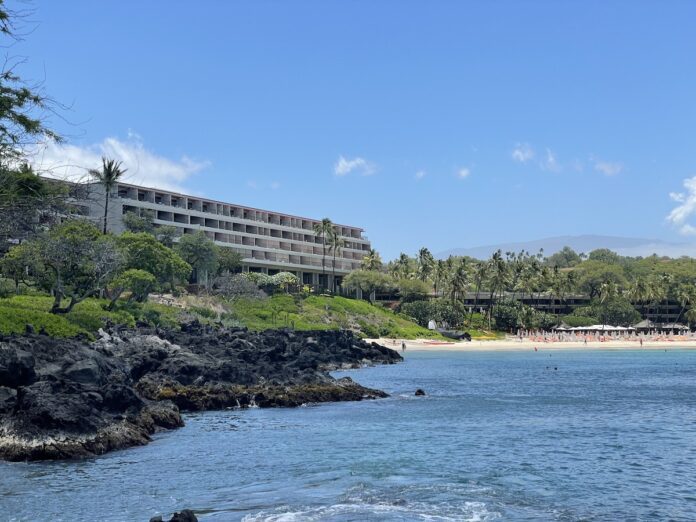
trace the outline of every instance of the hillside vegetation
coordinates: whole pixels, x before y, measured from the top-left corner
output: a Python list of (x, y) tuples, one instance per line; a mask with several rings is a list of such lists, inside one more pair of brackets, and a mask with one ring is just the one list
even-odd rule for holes
[(112, 311), (106, 310), (109, 301), (92, 298), (87, 299), (76, 305), (71, 312), (63, 314), (50, 314), (53, 299), (46, 295), (21, 295), (0, 299), (0, 334), (23, 333), (28, 323), (37, 331), (44, 330), (50, 335), (56, 337), (74, 337), (80, 334), (90, 337), (108, 322), (134, 327), (137, 321), (157, 326), (177, 327), (182, 321), (195, 319), (208, 324), (221, 323), (228, 326), (244, 326), (256, 331), (274, 328), (292, 328), (298, 330), (352, 329), (366, 338), (387, 337), (413, 339), (421, 337), (440, 337), (406, 318), (387, 309), (362, 301), (338, 297), (315, 296), (303, 297), (282, 294), (263, 299), (253, 298), (244, 298), (231, 301), (216, 297), (203, 297), (189, 296), (176, 300), (176, 304), (170, 306), (152, 302), (123, 304)]

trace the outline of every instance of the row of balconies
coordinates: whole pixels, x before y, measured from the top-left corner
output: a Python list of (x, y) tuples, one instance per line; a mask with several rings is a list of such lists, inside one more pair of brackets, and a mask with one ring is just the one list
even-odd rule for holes
[[(115, 193), (119, 198), (165, 206), (221, 216), (259, 222), (287, 227), (312, 231), (314, 225), (317, 221), (298, 217), (286, 216), (266, 211), (247, 208), (221, 203), (204, 200), (187, 196), (151, 190), (125, 185), (120, 185)], [(355, 239), (362, 239), (360, 230), (354, 228), (341, 226), (340, 231), (342, 236)]]
[[(182, 223), (156, 217), (154, 222), (158, 225), (173, 225), (188, 230), (203, 230), (216, 241), (251, 246), (259, 246), (307, 254), (323, 255), (323, 247), (319, 245), (314, 244), (310, 246), (298, 241), (291, 240), (281, 241), (275, 240), (268, 236), (258, 237), (258, 234), (229, 231), (232, 233), (220, 232), (216, 229), (193, 223), (187, 227), (187, 223)], [(339, 257), (349, 259), (361, 261), (367, 250), (358, 250), (345, 247), (341, 249)]]
[[(251, 258), (259, 258), (248, 254), (250, 252), (262, 252), (279, 256), (283, 259), (295, 258), (297, 260), (288, 262), (321, 267), (322, 254), (321, 249), (311, 251), (307, 250), (301, 251), (289, 250), (281, 244), (267, 243), (262, 239), (245, 236), (237, 236), (204, 230), (205, 234), (219, 245), (234, 248), (244, 255)], [(343, 266), (345, 270), (351, 270), (359, 268), (362, 258), (355, 253), (347, 252), (342, 252), (342, 254), (336, 257), (337, 268)], [(194, 233), (197, 228), (181, 227), (181, 233)], [(330, 266), (333, 261), (333, 256), (329, 253), (326, 257), (326, 267)], [(288, 253), (278, 252), (285, 249)], [(160, 223), (156, 221), (157, 226), (165, 223)]]
[[(156, 220), (177, 224), (186, 225), (188, 224), (212, 229), (256, 235), (266, 236), (270, 238), (276, 238), (305, 243), (311, 243), (314, 245), (321, 245), (321, 239), (312, 234), (302, 234), (295, 232), (268, 228), (236, 222), (206, 218), (199, 215), (175, 213), (154, 209)], [(344, 239), (345, 243), (343, 250), (356, 250), (362, 253), (369, 251), (370, 243), (362, 242), (356, 242)], [(123, 213), (134, 211), (138, 211), (140, 207), (128, 205), (123, 205)]]
[[(287, 269), (288, 271), (299, 269), (302, 267), (314, 269), (320, 269), (322, 265), (320, 261), (302, 256), (286, 255), (260, 250), (254, 250), (242, 249), (231, 247), (243, 256), (246, 263), (251, 264), (258, 262), (285, 264), (289, 265)], [(356, 263), (344, 262), (337, 258), (335, 268), (340, 271), (350, 271), (359, 267)], [(333, 260), (328, 258), (325, 267), (326, 271), (329, 272), (333, 270)]]

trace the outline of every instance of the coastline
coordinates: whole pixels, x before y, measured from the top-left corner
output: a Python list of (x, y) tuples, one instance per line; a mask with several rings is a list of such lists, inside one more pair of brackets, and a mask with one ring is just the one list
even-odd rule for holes
[[(696, 350), (696, 340), (644, 341), (642, 346), (636, 341), (614, 340), (601, 342), (595, 341), (585, 343), (581, 341), (556, 341), (542, 342), (527, 340), (509, 339), (478, 341), (443, 342), (424, 339), (406, 340), (406, 352), (422, 352), (451, 351), (472, 352), (501, 351), (534, 351), (535, 347), (539, 351), (587, 350), (588, 351), (611, 350), (645, 350), (662, 351), (671, 349), (690, 350)], [(368, 342), (373, 342), (400, 352), (401, 340), (397, 339), (396, 346), (391, 339), (379, 338), (381, 339), (367, 339)]]

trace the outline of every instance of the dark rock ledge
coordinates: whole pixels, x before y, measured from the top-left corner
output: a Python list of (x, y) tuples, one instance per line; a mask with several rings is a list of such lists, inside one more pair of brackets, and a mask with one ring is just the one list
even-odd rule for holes
[(213, 329), (192, 323), (179, 332), (150, 329), (112, 329), (93, 344), (77, 340), (61, 340), (39, 335), (0, 337), (0, 459), (15, 461), (88, 457), (127, 447), (147, 444), (155, 431), (184, 426), (179, 412), (248, 407), (293, 407), (308, 403), (360, 400), (387, 397), (384, 392), (363, 387), (347, 378), (337, 380), (328, 375), (331, 370), (399, 362), (402, 358), (395, 351), (363, 341), (344, 331), (295, 332), (278, 330), (255, 333), (242, 329)]

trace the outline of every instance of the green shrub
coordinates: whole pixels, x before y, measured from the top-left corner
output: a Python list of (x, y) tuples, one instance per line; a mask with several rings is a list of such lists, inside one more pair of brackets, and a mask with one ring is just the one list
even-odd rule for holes
[(594, 325), (599, 323), (598, 319), (594, 317), (575, 315), (571, 314), (563, 317), (561, 321), (571, 327), (581, 327)]
[(367, 323), (360, 323), (360, 329), (363, 334), (368, 338), (380, 338), (380, 330), (375, 326), (371, 324)]
[(5, 303), (0, 303), (0, 333), (7, 334), (19, 334), (24, 333), (28, 324), (32, 325), (37, 332), (43, 328), (51, 336), (63, 338), (73, 337), (81, 333), (87, 334), (87, 332), (75, 324), (71, 323), (66, 317), (54, 315), (45, 312), (12, 306)]

